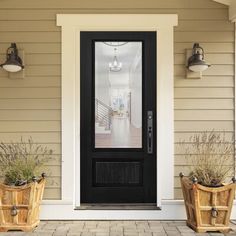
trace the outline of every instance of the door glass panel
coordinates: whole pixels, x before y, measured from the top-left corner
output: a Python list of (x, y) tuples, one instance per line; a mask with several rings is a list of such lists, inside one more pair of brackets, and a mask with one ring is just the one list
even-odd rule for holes
[(95, 113), (95, 148), (142, 148), (142, 41), (130, 42), (105, 42), (97, 41), (95, 44)]

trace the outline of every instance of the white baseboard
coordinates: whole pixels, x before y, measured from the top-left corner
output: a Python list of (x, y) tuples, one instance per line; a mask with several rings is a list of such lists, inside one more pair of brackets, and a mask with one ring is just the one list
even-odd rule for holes
[[(40, 219), (45, 220), (185, 220), (186, 216), (184, 204), (183, 200), (162, 200), (162, 210), (74, 210), (74, 206), (72, 202), (59, 200), (46, 200), (42, 202), (41, 215)], [(235, 200), (231, 216), (231, 219), (236, 219), (236, 202)]]

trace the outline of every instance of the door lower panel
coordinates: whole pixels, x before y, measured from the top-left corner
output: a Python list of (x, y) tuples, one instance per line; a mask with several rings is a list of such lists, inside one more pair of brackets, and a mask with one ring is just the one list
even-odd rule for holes
[(95, 176), (94, 177), (94, 186), (106, 187), (110, 186), (111, 187), (115, 187), (115, 186), (119, 187), (124, 186), (128, 187), (129, 186), (140, 186), (143, 184), (142, 181), (142, 174), (143, 164), (142, 162), (134, 161), (94, 161), (94, 170), (93, 172)]

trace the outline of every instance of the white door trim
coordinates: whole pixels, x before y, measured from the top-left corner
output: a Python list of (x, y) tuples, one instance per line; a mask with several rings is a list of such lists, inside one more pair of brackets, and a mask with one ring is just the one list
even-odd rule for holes
[(174, 199), (174, 108), (173, 104), (174, 98), (174, 63), (173, 56), (174, 52), (173, 45), (173, 27), (177, 25), (178, 19), (177, 14), (74, 14), (57, 14), (57, 25), (62, 27), (62, 125), (62, 201), (66, 201), (73, 202), (74, 206), (80, 206), (80, 137), (80, 119), (80, 111), (79, 107), (80, 101), (80, 31), (157, 31), (157, 205), (161, 208), (161, 199)]

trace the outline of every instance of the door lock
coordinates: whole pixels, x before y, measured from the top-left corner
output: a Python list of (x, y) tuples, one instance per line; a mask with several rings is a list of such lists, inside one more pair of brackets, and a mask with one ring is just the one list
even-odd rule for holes
[(152, 154), (153, 152), (153, 111), (148, 111), (147, 114), (147, 152), (148, 154)]

